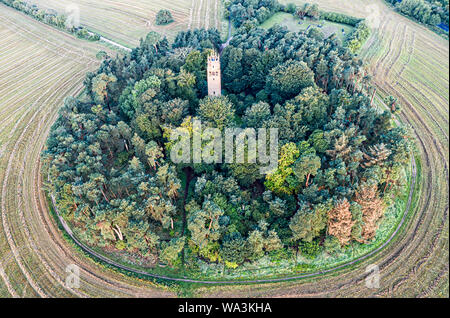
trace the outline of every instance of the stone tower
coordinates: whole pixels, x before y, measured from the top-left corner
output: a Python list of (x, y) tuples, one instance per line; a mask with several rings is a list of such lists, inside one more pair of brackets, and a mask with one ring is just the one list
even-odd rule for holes
[(208, 88), (208, 95), (211, 96), (220, 96), (221, 94), (221, 74), (220, 57), (218, 53), (214, 52), (208, 56), (207, 74)]

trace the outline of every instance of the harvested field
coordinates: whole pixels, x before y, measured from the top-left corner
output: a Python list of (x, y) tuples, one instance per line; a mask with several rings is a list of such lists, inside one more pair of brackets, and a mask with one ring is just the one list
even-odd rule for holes
[[(135, 0), (124, 1), (118, 0), (107, 0), (103, 1), (85, 0), (36, 0), (36, 3), (43, 8), (53, 9), (64, 14), (66, 9), (69, 5), (74, 4), (78, 6), (80, 15), (80, 24), (93, 31), (124, 46), (133, 47), (139, 45), (139, 39), (145, 37), (148, 32), (153, 31), (159, 32), (171, 39), (180, 31), (199, 28), (216, 28), (220, 30), (227, 27), (222, 18), (223, 5), (221, 0), (179, 0), (171, 1), (157, 0), (153, 1)], [(155, 24), (155, 19), (157, 12), (162, 9), (169, 9), (175, 21), (169, 25), (163, 26), (159, 26)]]

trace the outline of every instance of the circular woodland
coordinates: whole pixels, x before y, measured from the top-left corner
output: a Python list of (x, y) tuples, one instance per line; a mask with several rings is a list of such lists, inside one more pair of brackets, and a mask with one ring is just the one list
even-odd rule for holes
[[(393, 121), (397, 108), (381, 110), (372, 105), (372, 83), (361, 62), (333, 36), (325, 40), (316, 34), (294, 33), (275, 27), (269, 30), (256, 29), (238, 32), (221, 54), (222, 97), (208, 97), (207, 57), (220, 46), (219, 32), (202, 30), (180, 32), (172, 45), (152, 33), (130, 54), (122, 58), (106, 60), (95, 73), (89, 73), (85, 80), (85, 93), (77, 99), (67, 99), (49, 135), (43, 161), (58, 211), (80, 242), (114, 260), (153, 272), (213, 279), (222, 278), (286, 275), (295, 272), (316, 272), (360, 257), (380, 247), (396, 229), (408, 202), (409, 186), (408, 167), (412, 145), (406, 129)], [(169, 156), (175, 142), (170, 139), (171, 133), (181, 126), (192, 133), (194, 120), (200, 121), (203, 128), (255, 128), (278, 129), (277, 168), (267, 175), (260, 173), (261, 163), (192, 163), (175, 164)]]

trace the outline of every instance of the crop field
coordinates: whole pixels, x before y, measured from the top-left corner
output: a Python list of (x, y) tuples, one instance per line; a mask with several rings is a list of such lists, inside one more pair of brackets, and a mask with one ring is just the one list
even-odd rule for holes
[[(129, 47), (137, 47), (140, 38), (145, 37), (148, 32), (153, 31), (159, 32), (171, 39), (180, 31), (199, 28), (207, 28), (227, 29), (227, 24), (223, 20), (223, 2), (219, 0), (179, 0), (169, 1), (159, 0), (151, 1), (139, 0), (117, 1), (107, 0), (103, 1), (87, 0), (41, 0), (35, 2), (43, 8), (53, 9), (59, 12), (63, 13), (74, 4), (78, 6), (81, 25), (107, 38)], [(169, 9), (175, 21), (167, 26), (159, 26), (155, 24), (155, 16), (160, 9)]]
[[(0, 297), (53, 297), (58, 296), (73, 297), (100, 296), (159, 295), (168, 295), (161, 289), (156, 290), (147, 283), (144, 290), (143, 284), (115, 274), (101, 275), (102, 269), (91, 261), (81, 260), (78, 252), (71, 250), (62, 238), (48, 212), (47, 202), (43, 194), (40, 173), (40, 152), (44, 144), (49, 129), (56, 117), (58, 109), (66, 96), (73, 96), (80, 93), (85, 73), (98, 67), (100, 62), (95, 58), (96, 53), (104, 47), (84, 41), (80, 41), (64, 33), (57, 31), (7, 7), (1, 5), (0, 26), (0, 66), (0, 171), (1, 193), (0, 256)], [(65, 268), (70, 264), (77, 264), (81, 266), (83, 281), (80, 289), (75, 292), (66, 289), (64, 279), (66, 275)]]
[[(100, 62), (94, 57), (99, 50), (108, 50), (99, 44), (80, 40), (36, 21), (0, 4), (0, 192), (0, 297), (170, 297), (176, 295), (169, 289), (107, 269), (78, 251), (65, 240), (49, 212), (48, 202), (44, 195), (39, 158), (50, 128), (65, 97), (78, 95), (82, 90), (82, 84), (86, 72), (96, 69)], [(322, 10), (340, 12), (360, 17), (371, 17), (373, 33), (361, 53), (374, 77), (380, 99), (387, 95), (395, 95), (404, 107), (400, 119), (409, 124), (417, 139), (417, 158), (419, 162), (416, 184), (416, 202), (411, 208), (404, 227), (386, 249), (356, 265), (319, 277), (281, 283), (199, 287), (195, 292), (196, 296), (237, 297), (241, 296), (308, 297), (356, 296), (363, 297), (449, 297), (448, 267), (449, 231), (448, 215), (449, 111), (449, 43), (424, 27), (394, 12), (380, 0), (309, 0), (319, 4)], [(113, 40), (130, 47), (137, 45), (140, 38), (153, 29), (172, 38), (177, 31), (202, 27), (216, 27), (225, 31), (227, 24), (222, 21), (222, 0), (129, 1), (35, 0), (38, 5), (63, 12), (69, 3), (79, 4), (81, 24)], [(80, 267), (81, 288), (72, 290), (65, 287), (66, 267), (73, 263)], [(380, 289), (369, 289), (365, 287), (366, 265), (377, 264), (381, 273)], [(154, 26), (154, 16), (161, 7), (172, 11), (175, 22), (165, 27)], [(304, 3), (297, 0), (280, 0), (284, 3), (291, 2)]]
[[(392, 95), (398, 98), (404, 108), (400, 119), (409, 124), (417, 140), (417, 146), (422, 168), (417, 174), (418, 192), (418, 203), (411, 209), (407, 225), (390, 247), (354, 268), (341, 271), (337, 274), (326, 275), (321, 279), (312, 279), (301, 282), (239, 287), (204, 288), (202, 295), (207, 296), (262, 296), (293, 297), (357, 296), (398, 297), (449, 297), (448, 265), (449, 231), (448, 215), (449, 201), (448, 165), (449, 161), (449, 141), (448, 137), (449, 121), (449, 43), (426, 28), (394, 12), (381, 1), (356, 0), (352, 1), (338, 0), (311, 0), (319, 5), (321, 10), (339, 12), (359, 17), (369, 17), (372, 22), (372, 35), (360, 53), (367, 63), (381, 96)], [(380, 268), (380, 290), (375, 291), (365, 287), (365, 267), (370, 264), (377, 264)], [(300, 4), (305, 2), (285, 0), (281, 3), (294, 2)]]

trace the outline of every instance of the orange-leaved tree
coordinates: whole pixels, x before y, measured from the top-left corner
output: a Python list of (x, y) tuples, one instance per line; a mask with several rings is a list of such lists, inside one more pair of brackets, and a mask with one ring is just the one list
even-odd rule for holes
[(346, 245), (351, 241), (352, 228), (355, 222), (353, 221), (352, 216), (350, 209), (350, 202), (345, 198), (336, 202), (333, 209), (328, 212), (328, 234), (335, 236), (338, 239), (342, 246)]

